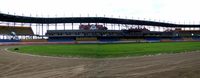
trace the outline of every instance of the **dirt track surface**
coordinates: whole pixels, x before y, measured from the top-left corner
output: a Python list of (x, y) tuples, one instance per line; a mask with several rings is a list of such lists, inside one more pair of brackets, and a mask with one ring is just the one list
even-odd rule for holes
[(98, 59), (86, 58), (83, 59), (79, 58), (63, 58), (47, 57), (33, 56), (16, 53), (8, 52), (3, 49), (7, 46), (1, 46), (0, 49), (0, 78), (200, 78), (200, 52), (181, 53), (177, 54), (168, 54), (152, 56), (143, 56), (137, 57), (121, 58)]

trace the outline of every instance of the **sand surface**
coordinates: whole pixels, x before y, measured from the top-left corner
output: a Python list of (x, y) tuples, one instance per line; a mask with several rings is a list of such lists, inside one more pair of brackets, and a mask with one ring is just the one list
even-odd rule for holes
[(5, 48), (7, 48), (10, 46), (0, 46), (0, 78), (200, 78), (200, 52), (179, 53), (177, 54), (167, 54), (151, 56), (126, 57), (122, 58), (108, 58), (104, 59), (86, 58), (78, 58), (48, 57), (34, 56), (16, 53), (6, 51)]

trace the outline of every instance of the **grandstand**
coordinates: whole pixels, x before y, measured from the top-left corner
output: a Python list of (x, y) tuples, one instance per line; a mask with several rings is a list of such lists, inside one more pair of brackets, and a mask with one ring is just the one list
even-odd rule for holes
[(18, 35), (26, 35), (33, 36), (34, 35), (33, 31), (31, 27), (26, 27), (12, 26), (0, 26), (0, 34), (3, 35), (11, 35), (11, 32), (15, 32), (17, 36)]
[(31, 27), (23, 27), (19, 26), (21, 27), (17, 26), (0, 26), (0, 35), (1, 37), (0, 42), (19, 42), (19, 38), (20, 36), (22, 40), (22, 37), (28, 37), (32, 38), (34, 35), (33, 31)]
[(64, 39), (71, 41), (131, 41), (144, 42), (144, 40), (148, 42), (158, 42), (163, 41), (161, 42), (178, 41), (197, 41), (200, 35), (199, 30), (186, 30), (176, 31), (178, 30), (170, 31), (171, 32), (167, 31), (159, 32), (152, 31), (145, 29), (131, 29), (133, 28), (126, 30), (91, 30), (48, 30), (46, 34), (46, 36), (48, 36), (50, 40), (52, 39), (56, 39), (61, 40), (60, 38)]

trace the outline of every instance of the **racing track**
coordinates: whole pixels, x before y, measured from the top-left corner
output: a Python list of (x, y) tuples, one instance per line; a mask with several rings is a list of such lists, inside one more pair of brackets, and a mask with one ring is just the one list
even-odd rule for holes
[(55, 57), (51, 57), (35, 56), (22, 54), (11, 52), (6, 51), (5, 49), (9, 47), (14, 47), (12, 46), (0, 46), (0, 78), (200, 78), (200, 52), (181, 53), (177, 54), (168, 54), (152, 56), (129, 57), (119, 58), (95, 59), (93, 58), (69, 58)]

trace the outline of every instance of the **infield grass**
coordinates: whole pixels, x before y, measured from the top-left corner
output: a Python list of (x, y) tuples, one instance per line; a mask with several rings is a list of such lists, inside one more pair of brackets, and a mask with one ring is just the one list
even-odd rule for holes
[(19, 47), (18, 46), (19, 50), (14, 50), (14, 48), (13, 48), (8, 49), (16, 52), (32, 54), (38, 55), (53, 56), (72, 57), (86, 57), (99, 58), (121, 57), (132, 56), (151, 55), (160, 54), (173, 53), (186, 52), (200, 50), (200, 42), (170, 42), (168, 43), (137, 43), (119, 44), (77, 44), (59, 45), (41, 45), (27, 46), (23, 46)]

